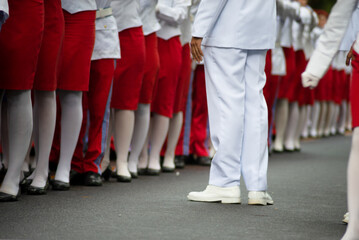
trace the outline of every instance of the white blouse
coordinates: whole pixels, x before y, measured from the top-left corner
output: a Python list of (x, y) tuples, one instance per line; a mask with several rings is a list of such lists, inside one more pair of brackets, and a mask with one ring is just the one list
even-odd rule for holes
[(79, 12), (86, 11), (95, 10), (97, 9), (96, 2), (95, 0), (61, 0), (62, 4), (62, 8), (68, 12), (72, 14)]
[[(91, 60), (108, 59), (117, 59), (121, 58), (119, 40), (117, 27), (116, 20), (113, 16), (108, 16), (96, 19), (96, 33), (95, 44)], [(116, 0), (96, 0), (97, 6), (100, 9), (105, 9), (110, 7), (112, 1)]]
[(143, 25), (143, 32), (145, 36), (146, 36), (158, 31), (161, 27), (156, 16), (156, 10), (157, 0), (140, 0), (140, 15)]
[(142, 26), (142, 22), (140, 16), (140, 10), (139, 1), (137, 0), (122, 0), (120, 1), (115, 1), (111, 3), (111, 6), (113, 10), (113, 14), (116, 20), (117, 24), (118, 31), (120, 32), (126, 29)]
[(175, 36), (181, 35), (180, 24), (187, 18), (188, 14), (188, 8), (191, 4), (191, 0), (159, 0), (156, 9), (156, 14), (162, 28), (157, 32), (158, 37), (162, 39), (167, 40)]

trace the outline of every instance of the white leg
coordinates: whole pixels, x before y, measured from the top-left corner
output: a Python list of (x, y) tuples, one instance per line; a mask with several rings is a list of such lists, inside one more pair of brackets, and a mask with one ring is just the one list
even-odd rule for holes
[(289, 151), (294, 151), (295, 148), (294, 144), (296, 132), (298, 127), (299, 119), (299, 109), (298, 102), (294, 102), (290, 104), (289, 111), (289, 117), (287, 126), (286, 131), (285, 137), (284, 144), (285, 149)]
[(35, 172), (35, 176), (33, 180), (31, 185), (35, 187), (43, 188), (46, 184), (48, 176), (49, 161), (49, 157), (50, 153), (55, 130), (56, 116), (56, 95), (55, 91), (35, 91), (34, 118), (34, 130), (35, 146), (36, 158), (37, 166)]
[(286, 99), (278, 99), (276, 107), (275, 116), (276, 133), (276, 137), (273, 146), (273, 150), (276, 151), (282, 152), (283, 151), (284, 139), (285, 132), (288, 121), (289, 105), (288, 100)]
[(301, 146), (300, 145), (300, 137), (304, 127), (305, 127), (307, 120), (308, 110), (307, 106), (303, 106), (299, 108), (299, 112), (300, 112), (298, 124), (297, 130), (295, 134), (294, 142), (294, 146), (295, 150), (300, 150)]
[(319, 118), (321, 109), (321, 105), (319, 101), (315, 101), (314, 105), (312, 109), (312, 116), (311, 121), (312, 123), (310, 129), (310, 136), (314, 138), (317, 137), (317, 131), (319, 123)]
[(328, 113), (328, 102), (324, 101), (320, 103), (321, 107), (320, 108), (320, 114), (318, 127), (317, 131), (318, 133), (318, 137), (322, 137), (324, 133), (325, 127), (326, 122)]
[(348, 175), (347, 179), (348, 183), (348, 204), (350, 216), (349, 223), (345, 234), (342, 240), (352, 240), (359, 239), (359, 190), (358, 186), (359, 178), (359, 129), (358, 127), (354, 129), (353, 135), (351, 151), (349, 159), (348, 168)]
[(157, 171), (161, 169), (160, 164), (160, 153), (166, 138), (168, 132), (170, 119), (167, 117), (158, 114), (154, 114), (154, 115), (151, 120), (152, 121), (151, 126), (151, 131), (149, 140), (150, 142), (150, 151), (148, 169), (151, 169)]
[(138, 108), (135, 112), (135, 123), (132, 141), (131, 144), (131, 152), (129, 158), (128, 167), (130, 172), (136, 174), (137, 174), (137, 166), (139, 161), (139, 157), (144, 146), (148, 132), (150, 121), (150, 104), (140, 104), (139, 103)]
[(183, 121), (183, 114), (184, 113), (180, 112), (179, 113), (173, 114), (173, 116), (170, 120), (168, 135), (167, 148), (165, 154), (164, 160), (163, 167), (169, 170), (175, 169), (174, 159), (175, 157), (175, 152), (178, 140), (179, 137), (181, 132)]
[(333, 102), (329, 102), (328, 108), (327, 115), (325, 122), (324, 133), (323, 131), (324, 136), (328, 137), (330, 135), (331, 125), (334, 117), (335, 111), (335, 104)]
[(303, 130), (301, 134), (302, 137), (304, 138), (308, 138), (309, 134), (309, 128), (311, 127), (312, 123), (312, 107), (311, 105), (307, 105), (306, 108), (306, 115), (305, 124), (303, 128)]
[(334, 135), (337, 133), (337, 127), (338, 121), (340, 110), (340, 105), (336, 104), (335, 105), (333, 117), (331, 124), (330, 131), (331, 134)]
[(8, 116), (7, 112), (8, 106), (7, 108), (8, 103), (7, 102), (3, 102), (2, 104), (1, 115), (1, 135), (2, 143), (3, 159), (4, 168), (7, 169), (8, 167), (9, 153), (9, 149), (8, 128)]
[(60, 99), (61, 107), (61, 131), (60, 154), (59, 163), (56, 171), (55, 180), (64, 182), (69, 183), (69, 175), (71, 168), (71, 162), (78, 140), (82, 122), (83, 115), (82, 102), (82, 92), (78, 91), (71, 91), (60, 90), (58, 93)]
[(22, 165), (24, 161), (31, 138), (33, 123), (32, 115), (31, 92), (30, 90), (6, 90), (8, 103), (7, 108), (8, 125), (9, 161), (8, 170), (1, 187), (0, 191), (6, 193), (13, 195), (17, 195), (18, 192)]
[(116, 164), (117, 171), (117, 175), (125, 177), (130, 179), (131, 176), (128, 170), (128, 155), (134, 127), (135, 117), (134, 111), (130, 110), (121, 110), (115, 109), (114, 114), (115, 146), (117, 155)]
[(338, 127), (338, 131), (340, 134), (344, 134), (345, 132), (345, 128), (347, 113), (347, 102), (345, 101), (343, 101), (340, 107), (340, 111), (338, 124), (337, 129)]

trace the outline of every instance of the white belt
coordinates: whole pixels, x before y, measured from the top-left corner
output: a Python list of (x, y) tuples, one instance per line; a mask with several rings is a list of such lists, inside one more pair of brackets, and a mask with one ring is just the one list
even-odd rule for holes
[(112, 16), (112, 8), (110, 7), (108, 8), (102, 9), (98, 9), (96, 12), (96, 19), (99, 19), (104, 18), (110, 16)]

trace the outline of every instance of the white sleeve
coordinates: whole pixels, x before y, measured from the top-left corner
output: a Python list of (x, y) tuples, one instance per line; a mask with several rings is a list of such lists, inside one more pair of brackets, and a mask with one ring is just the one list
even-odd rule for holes
[(354, 49), (358, 54), (359, 52), (359, 33), (356, 40), (356, 41), (354, 45)]
[(199, 6), (195, 19), (192, 31), (192, 36), (202, 38), (210, 33), (213, 27), (219, 16), (226, 4), (228, 0), (202, 0)]
[(156, 9), (157, 17), (161, 20), (163, 20), (173, 25), (178, 25), (182, 23), (188, 16), (188, 8), (191, 4), (191, 0), (175, 0), (174, 3), (174, 7), (170, 7), (165, 4), (163, 4), (161, 0), (159, 0), (158, 5), (157, 3)]
[(350, 19), (358, 0), (338, 0), (334, 6), (328, 20), (323, 33), (320, 37), (317, 44), (316, 49), (313, 54), (306, 68), (306, 72), (318, 78), (322, 78), (327, 70), (334, 56), (338, 49), (347, 27)]
[(276, 0), (277, 6), (277, 15), (284, 19), (284, 18), (288, 17), (292, 19), (298, 19), (299, 21), (299, 9), (298, 5), (295, 5), (290, 2), (282, 0)]

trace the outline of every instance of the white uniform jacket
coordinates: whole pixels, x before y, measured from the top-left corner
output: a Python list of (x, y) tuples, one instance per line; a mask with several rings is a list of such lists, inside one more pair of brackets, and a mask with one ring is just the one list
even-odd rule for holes
[[(332, 60), (339, 48), (341, 42), (353, 13), (359, 4), (359, 0), (338, 0), (332, 9), (330, 16), (326, 25), (323, 33), (320, 37), (318, 41), (316, 49), (313, 54), (306, 68), (306, 72), (320, 79), (324, 76)], [(354, 47), (355, 51), (359, 52), (359, 41), (358, 36), (356, 43)]]
[(158, 31), (161, 27), (156, 16), (156, 10), (157, 0), (140, 0), (140, 15), (143, 25), (143, 32), (145, 36), (146, 36)]
[(115, 1), (111, 3), (112, 11), (113, 9), (113, 14), (116, 19), (118, 31), (120, 32), (126, 29), (142, 26), (142, 22), (140, 16), (140, 11), (139, 0), (121, 0), (119, 1)]
[(359, 32), (359, 3), (358, 5), (354, 12), (352, 16), (348, 27), (341, 44), (339, 50), (344, 51), (349, 51)]
[(181, 34), (180, 38), (182, 45), (182, 46), (190, 42), (192, 37), (192, 25), (194, 20), (194, 16), (196, 15), (198, 8), (199, 4), (201, 0), (192, 0), (192, 4), (190, 8), (188, 10), (188, 16), (183, 22), (180, 27), (181, 29)]
[(194, 22), (193, 31), (192, 36), (203, 38), (202, 44), (206, 46), (210, 46), (230, 48), (249, 49), (272, 49), (275, 43), (276, 23), (276, 0), (202, 0)]
[(156, 9), (156, 14), (162, 28), (157, 32), (158, 37), (162, 39), (167, 40), (173, 37), (181, 35), (180, 25), (188, 16), (188, 8), (191, 4), (191, 0), (159, 0)]
[(95, 10), (97, 9), (96, 2), (95, 0), (61, 0), (62, 6), (63, 9), (72, 14), (79, 12), (86, 11)]
[(96, 33), (95, 44), (91, 60), (108, 59), (118, 59), (121, 57), (120, 52), (120, 48), (116, 20), (110, 13), (103, 16), (100, 15), (104, 10), (108, 10), (112, 1), (115, 0), (96, 0), (97, 6), (98, 8), (97, 13), (96, 23), (95, 21), (96, 27)]

